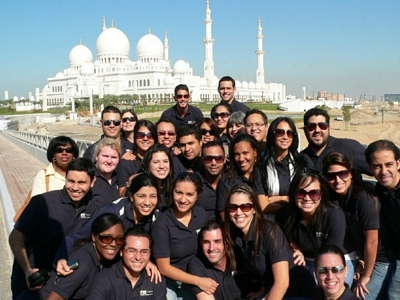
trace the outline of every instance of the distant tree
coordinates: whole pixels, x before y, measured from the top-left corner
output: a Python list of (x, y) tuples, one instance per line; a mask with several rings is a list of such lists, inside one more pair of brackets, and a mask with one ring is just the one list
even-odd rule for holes
[(392, 107), (394, 106), (394, 102), (393, 101), (389, 101), (389, 106)]
[(319, 105), (315, 106), (315, 108), (324, 109), (322, 110), (329, 111), (330, 109), (330, 107), (324, 104), (323, 105)]
[(345, 123), (345, 130), (348, 130), (348, 125), (351, 120), (351, 116), (350, 107), (348, 106), (342, 106), (342, 111), (343, 119)]

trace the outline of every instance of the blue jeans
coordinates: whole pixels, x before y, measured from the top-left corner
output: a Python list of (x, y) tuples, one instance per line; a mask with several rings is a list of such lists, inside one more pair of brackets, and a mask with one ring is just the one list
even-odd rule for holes
[(179, 299), (186, 300), (195, 300), (195, 297), (192, 292), (191, 289), (190, 285), (168, 279), (166, 280), (167, 288), (167, 300), (181, 300)]
[(368, 294), (364, 293), (366, 300), (382, 300), (387, 299), (387, 293), (388, 289), (387, 289), (390, 278), (390, 270), (391, 268), (390, 263), (386, 263), (377, 261), (374, 265), (370, 280), (366, 286), (370, 293)]
[(388, 300), (392, 300), (399, 299), (400, 293), (400, 260), (396, 260), (395, 262), (391, 263), (390, 274), (391, 275), (389, 280), (388, 289)]

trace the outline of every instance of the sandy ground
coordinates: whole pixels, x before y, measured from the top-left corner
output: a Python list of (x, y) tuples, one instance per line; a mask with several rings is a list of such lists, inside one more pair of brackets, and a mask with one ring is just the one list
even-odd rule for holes
[[(368, 144), (378, 139), (387, 139), (392, 140), (395, 144), (400, 145), (400, 109), (398, 106), (392, 107), (386, 107), (387, 111), (385, 111), (382, 123), (382, 115), (380, 111), (377, 111), (377, 106), (372, 104), (368, 104), (359, 109), (352, 110), (351, 115), (351, 120), (346, 131), (345, 122), (334, 120), (335, 116), (341, 114), (341, 110), (330, 110), (329, 113), (331, 117), (331, 135), (336, 137), (357, 139), (361, 144)], [(100, 127), (94, 127), (89, 125), (89, 121), (84, 125), (79, 125), (74, 121), (67, 120), (49, 124), (36, 124), (22, 130), (43, 134), (58, 135), (67, 135), (77, 139), (92, 141), (98, 140), (102, 132)], [(306, 147), (307, 142), (304, 136), (302, 122), (296, 123), (301, 136), (301, 148)], [(162, 112), (152, 114), (148, 113), (140, 115), (139, 118), (158, 117)], [(276, 111), (270, 113), (266, 111), (267, 115), (273, 118), (272, 113), (276, 113)]]

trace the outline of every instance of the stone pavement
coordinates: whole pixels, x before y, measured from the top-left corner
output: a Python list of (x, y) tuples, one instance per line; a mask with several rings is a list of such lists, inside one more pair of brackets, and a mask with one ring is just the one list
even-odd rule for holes
[(15, 215), (15, 211), (21, 206), (25, 199), (27, 194), (32, 187), (34, 177), (39, 170), (47, 166), (11, 142), (6, 138), (0, 134), (0, 198), (1, 202), (0, 211), (0, 268), (0, 291), (1, 299), (11, 299), (10, 281), (12, 260), (12, 254), (8, 244), (8, 236), (13, 227), (13, 223), (12, 219)]

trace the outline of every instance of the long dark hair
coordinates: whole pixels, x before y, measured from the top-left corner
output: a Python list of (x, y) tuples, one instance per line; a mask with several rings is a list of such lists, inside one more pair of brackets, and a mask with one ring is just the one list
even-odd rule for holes
[(138, 120), (135, 125), (134, 128), (133, 133), (134, 131), (134, 147), (136, 150), (137, 152), (137, 133), (141, 127), (146, 127), (151, 133), (153, 137), (155, 144), (157, 141), (157, 133), (155, 125), (150, 121), (145, 119), (140, 119), (142, 120)]
[(155, 179), (149, 175), (145, 174), (141, 174), (137, 175), (132, 181), (129, 187), (129, 194), (131, 199), (132, 199), (132, 195), (136, 194), (142, 187), (152, 187), (156, 188), (157, 193), (158, 203), (160, 200), (160, 196), (159, 187)]

